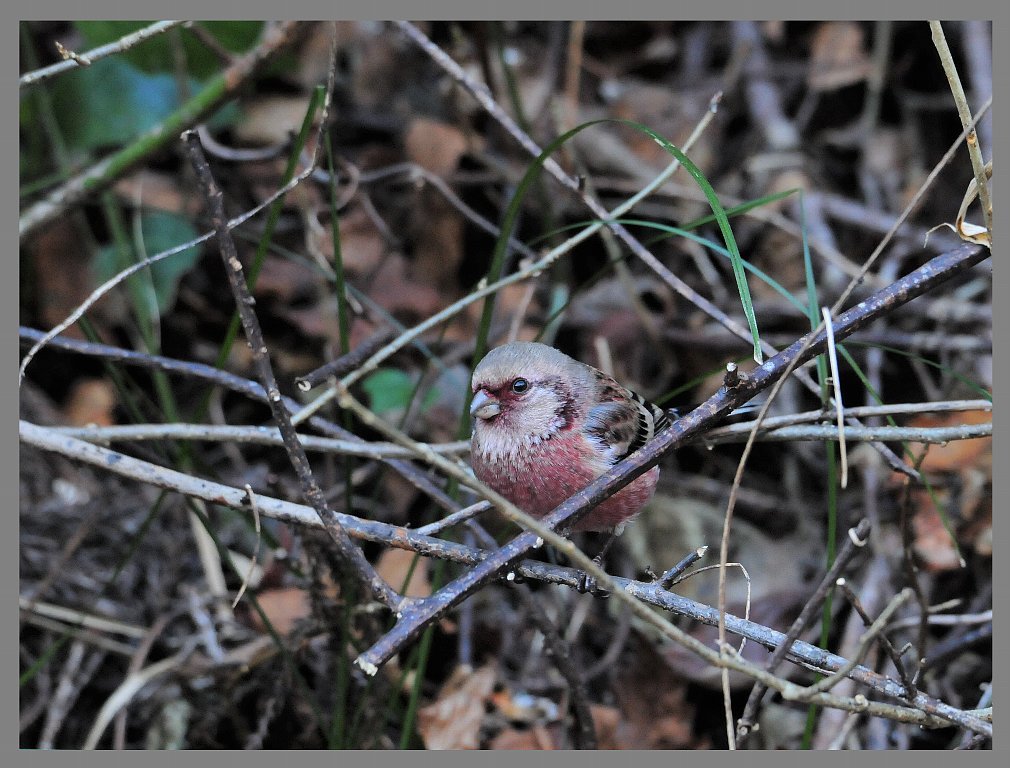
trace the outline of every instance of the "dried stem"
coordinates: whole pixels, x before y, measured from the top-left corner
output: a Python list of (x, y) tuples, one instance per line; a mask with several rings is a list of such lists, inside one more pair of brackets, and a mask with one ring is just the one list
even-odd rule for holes
[(403, 600), (377, 573), (361, 551), (350, 539), (335, 514), (328, 506), (321, 490), (312, 475), (308, 459), (301, 445), (277, 385), (259, 323), (253, 308), (255, 302), (248, 288), (243, 268), (228, 226), (223, 204), (223, 195), (212, 176), (209, 166), (200, 146), (197, 132), (188, 131), (182, 136), (208, 207), (229, 282), (241, 318), (244, 331), (276, 424), (281, 432), (290, 461), (301, 483), (303, 494), (316, 511), (337, 548), (339, 554), (369, 594), (392, 610), (397, 611)]
[[(774, 673), (786, 654), (786, 650), (799, 636), (813, 619), (827, 597), (828, 593), (846, 567), (854, 556), (865, 543), (870, 530), (870, 523), (865, 518), (854, 528), (838, 556), (794, 621), (786, 634), (786, 642), (774, 653), (765, 666), (768, 672)], [(762, 697), (767, 689), (761, 683), (756, 683), (750, 693), (742, 715), (737, 724), (736, 735), (738, 740), (742, 742), (756, 723), (755, 719)]]
[[(245, 490), (226, 486), (142, 461), (108, 449), (56, 434), (50, 429), (22, 421), (19, 425), (20, 438), (24, 443), (102, 468), (121, 476), (202, 499), (209, 502), (247, 511)], [(493, 553), (422, 535), (404, 528), (335, 512), (349, 534), (360, 540), (375, 542), (470, 566), (483, 562)], [(708, 625), (717, 625), (722, 614), (716, 609), (666, 591), (654, 583), (636, 582), (602, 573), (614, 592), (635, 597), (634, 606), (640, 601)], [(916, 709), (870, 707), (868, 713), (936, 727), (942, 722), (955, 722), (976, 732), (991, 734), (991, 727), (974, 716), (920, 693), (909, 704)], [(513, 569), (520, 577), (577, 588), (584, 577), (581, 570), (530, 560), (517, 562)], [(259, 514), (292, 524), (321, 528), (323, 524), (314, 510), (306, 506), (258, 495)], [(795, 641), (787, 655), (788, 660), (818, 672), (830, 673), (846, 663), (846, 659), (801, 641)], [(784, 641), (785, 635), (767, 627), (730, 615), (724, 615), (728, 631), (774, 649)], [(900, 684), (863, 667), (856, 667), (850, 673), (851, 678), (887, 696), (900, 697), (904, 690)], [(798, 687), (783, 688), (788, 684), (745, 663), (732, 660), (725, 662), (745, 673), (764, 677), (769, 686), (793, 696), (802, 696)], [(850, 711), (863, 707), (855, 701), (821, 695), (816, 701), (830, 707), (835, 704)], [(691, 646), (707, 658), (719, 655), (695, 640)]]
[[(774, 384), (795, 367), (811, 359), (825, 347), (826, 335), (822, 331), (808, 334), (757, 369), (732, 390), (721, 390), (707, 401), (663, 431), (639, 451), (620, 462), (546, 516), (540, 523), (549, 528), (572, 525), (588, 513), (594, 505), (621, 489), (656, 464), (665, 453), (701, 432), (764, 389)], [(505, 545), (477, 567), (422, 602), (405, 611), (394, 629), (359, 657), (359, 663), (367, 670), (375, 669), (420, 633), (424, 626), (442, 616), (453, 606), (493, 579), (531, 549), (538, 545), (539, 535), (527, 531)], [(981, 247), (967, 245), (951, 253), (938, 257), (852, 309), (837, 316), (834, 328), (836, 338), (843, 339), (870, 322), (988, 257)], [(577, 563), (598, 580), (602, 588), (611, 591), (611, 577), (582, 556)]]
[(930, 20), (929, 25), (932, 33), (932, 37), (949, 84), (963, 127), (968, 131), (966, 139), (970, 159), (974, 173), (986, 228), (989, 235), (989, 243), (992, 241), (993, 214), (992, 203), (984, 162), (978, 144), (978, 140), (967, 99), (940, 22)]

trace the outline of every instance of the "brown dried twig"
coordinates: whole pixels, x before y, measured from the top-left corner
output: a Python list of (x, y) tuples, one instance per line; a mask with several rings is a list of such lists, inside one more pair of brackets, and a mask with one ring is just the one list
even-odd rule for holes
[(968, 132), (966, 139), (969, 155), (976, 182), (985, 225), (991, 244), (993, 223), (993, 215), (992, 202), (985, 167), (978, 144), (978, 138), (975, 130), (970, 108), (940, 21), (931, 20), (929, 24), (932, 34), (932, 38), (948, 81), (962, 125)]
[[(854, 529), (850, 529), (848, 538), (837, 558), (786, 633), (786, 642), (776, 650), (764, 667), (773, 674), (787, 653), (788, 648), (799, 636), (812, 620), (827, 597), (828, 593), (856, 553), (865, 545), (870, 529), (870, 522), (864, 518)], [(742, 715), (737, 723), (736, 736), (738, 742), (742, 742), (754, 726), (756, 713), (766, 689), (761, 683), (755, 683), (750, 693)]]
[[(677, 421), (639, 451), (625, 459), (558, 507), (541, 521), (547, 527), (571, 526), (589, 512), (593, 506), (619, 490), (656, 464), (665, 453), (707, 428), (778, 380), (786, 371), (816, 356), (827, 342), (824, 331), (807, 335), (757, 369), (732, 390), (723, 389), (696, 409)], [(360, 656), (358, 662), (367, 670), (374, 670), (419, 634), (423, 627), (441, 616), (460, 601), (490, 581), (538, 544), (538, 534), (527, 532), (513, 539), (477, 567), (433, 595), (406, 608), (393, 630)], [(844, 338), (875, 319), (985, 259), (988, 255), (978, 246), (965, 246), (953, 252), (940, 256), (836, 318), (835, 338)], [(578, 562), (609, 591), (611, 577), (584, 558), (587, 563)]]
[[(245, 491), (204, 480), (56, 433), (52, 430), (22, 421), (19, 430), (22, 442), (84, 462), (131, 479), (244, 511), (247, 495)], [(422, 535), (408, 529), (335, 512), (347, 532), (355, 538), (395, 547), (469, 566), (484, 562), (493, 553)], [(921, 693), (908, 704), (920, 710), (868, 708), (843, 697), (818, 697), (817, 701), (827, 706), (837, 705), (844, 709), (863, 709), (869, 713), (924, 725), (937, 725), (936, 721), (922, 714), (926, 712), (981, 733), (991, 733), (991, 727), (966, 713)], [(616, 593), (627, 594), (640, 601), (708, 625), (717, 625), (723, 615), (716, 609), (664, 590), (659, 585), (610, 576), (600, 571)], [(532, 559), (515, 563), (514, 570), (519, 577), (577, 588), (583, 579), (582, 569), (555, 566)], [(321, 528), (323, 524), (313, 508), (261, 495), (257, 497), (261, 515), (292, 524)], [(786, 658), (821, 673), (834, 671), (847, 662), (844, 658), (801, 641), (795, 641)], [(727, 614), (724, 619), (728, 631), (774, 649), (784, 641), (784, 635), (764, 626)], [(897, 697), (904, 691), (901, 685), (864, 667), (856, 667), (849, 673), (851, 678), (886, 696)], [(785, 682), (766, 675), (769, 686), (795, 697), (803, 694), (797, 687), (784, 688)], [(764, 676), (764, 671), (731, 658), (726, 662), (746, 673)], [(694, 643), (703, 656), (713, 653), (702, 644)]]
[(253, 306), (254, 302), (246, 282), (245, 274), (229, 229), (223, 203), (223, 196), (214, 179), (200, 146), (196, 131), (187, 131), (183, 136), (190, 159), (206, 201), (230, 285), (241, 318), (244, 331), (276, 424), (281, 432), (290, 461), (301, 483), (303, 494), (316, 511), (337, 548), (339, 554), (370, 595), (391, 610), (396, 611), (404, 600), (378, 574), (359, 548), (348, 537), (312, 475), (310, 465), (284, 404), (272, 370), (268, 352)]

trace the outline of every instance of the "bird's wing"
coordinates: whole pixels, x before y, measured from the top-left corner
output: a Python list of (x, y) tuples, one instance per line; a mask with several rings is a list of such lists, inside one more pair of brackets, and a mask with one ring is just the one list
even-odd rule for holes
[(639, 449), (659, 431), (669, 425), (670, 421), (662, 408), (648, 401), (636, 393), (622, 386), (611, 377), (599, 371), (595, 371), (598, 387), (597, 403), (589, 410), (586, 420), (586, 430), (588, 437), (598, 444), (611, 463), (615, 463)]

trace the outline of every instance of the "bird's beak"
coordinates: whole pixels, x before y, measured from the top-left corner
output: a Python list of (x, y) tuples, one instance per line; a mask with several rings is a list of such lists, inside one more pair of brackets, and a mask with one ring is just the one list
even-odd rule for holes
[(501, 410), (500, 403), (485, 391), (482, 389), (476, 392), (472, 401), (470, 409), (470, 415), (482, 419), (489, 419), (499, 414)]

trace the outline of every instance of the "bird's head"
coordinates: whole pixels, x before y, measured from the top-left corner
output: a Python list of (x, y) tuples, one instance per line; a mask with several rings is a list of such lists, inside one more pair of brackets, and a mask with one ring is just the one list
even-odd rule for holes
[(580, 416), (580, 405), (592, 384), (586, 375), (586, 368), (552, 347), (534, 342), (515, 342), (492, 349), (476, 367), (472, 380), (473, 399), (470, 411), (475, 420), (474, 434), (493, 435), (498, 439), (516, 444), (521, 442), (548, 439), (559, 431), (571, 426)]

